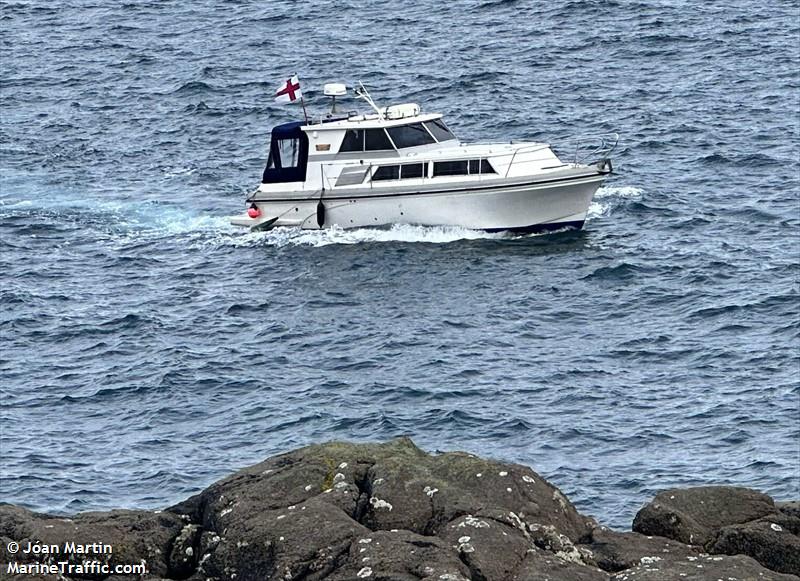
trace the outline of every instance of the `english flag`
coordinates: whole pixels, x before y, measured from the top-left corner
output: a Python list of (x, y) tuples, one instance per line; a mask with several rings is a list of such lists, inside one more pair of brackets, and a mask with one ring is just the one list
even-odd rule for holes
[(275, 101), (279, 103), (291, 103), (300, 100), (302, 97), (302, 93), (300, 87), (300, 83), (297, 75), (294, 75), (277, 88), (275, 94)]

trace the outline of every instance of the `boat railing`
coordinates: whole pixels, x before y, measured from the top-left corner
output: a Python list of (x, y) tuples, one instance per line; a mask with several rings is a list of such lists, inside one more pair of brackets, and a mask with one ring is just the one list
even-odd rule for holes
[(544, 149), (549, 149), (550, 146), (547, 144), (536, 143), (534, 144), (526, 145), (519, 147), (515, 148), (512, 154), (511, 153), (511, 158), (506, 168), (506, 171), (504, 177), (508, 177), (509, 172), (514, 163), (516, 157), (518, 153), (530, 153)]
[(349, 111), (338, 111), (335, 113), (325, 113), (308, 117), (307, 122), (307, 126), (317, 125), (321, 125), (332, 122), (343, 121), (355, 116), (360, 115), (358, 111), (353, 110)]
[(618, 133), (610, 133), (608, 134), (576, 136), (572, 138), (575, 142), (575, 146), (573, 160), (573, 164), (584, 164), (591, 165), (602, 162), (609, 159), (612, 153), (618, 145), (620, 137)]
[(450, 152), (438, 150), (435, 157), (431, 157), (429, 152), (425, 151), (421, 152), (413, 152), (407, 153), (403, 160), (408, 159), (416, 163), (424, 163), (440, 161), (445, 161), (469, 159), (473, 159), (477, 157), (493, 157), (512, 156), (518, 151), (522, 150), (529, 152), (546, 149), (550, 147), (548, 144), (536, 143), (518, 147), (514, 151), (506, 146), (515, 144), (511, 143), (485, 142), (487, 143), (469, 142), (471, 143), (463, 143), (464, 146), (481, 145), (503, 146), (504, 150), (488, 150), (481, 152), (472, 152), (461, 149)]
[[(611, 154), (617, 146), (619, 141), (619, 134), (612, 133), (592, 136), (579, 136), (574, 138), (576, 142), (575, 151), (572, 163), (577, 164), (585, 163), (590, 160), (589, 165), (602, 162), (609, 159)], [(427, 166), (432, 162), (463, 159), (470, 156), (462, 150), (443, 154), (439, 152), (435, 157), (424, 157), (426, 152), (414, 152), (402, 158), (391, 158), (384, 161), (368, 163), (365, 178), (372, 175), (374, 167), (385, 165), (401, 165), (405, 163), (421, 163)], [(506, 179), (518, 154), (526, 154), (551, 148), (549, 144), (541, 143), (520, 144), (522, 145), (506, 152), (488, 152), (480, 157), (499, 157), (510, 156), (504, 175)], [(333, 166), (342, 167), (341, 162), (321, 163), (321, 179), (325, 189), (333, 189), (338, 178), (338, 171), (335, 178), (330, 177), (325, 170)], [(423, 180), (430, 179), (426, 170), (422, 176)], [(372, 187), (372, 179), (369, 186)]]

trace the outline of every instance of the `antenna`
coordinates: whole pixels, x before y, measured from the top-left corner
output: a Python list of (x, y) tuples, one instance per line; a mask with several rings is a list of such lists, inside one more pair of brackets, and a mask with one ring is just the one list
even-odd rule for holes
[(324, 85), (324, 95), (327, 96), (332, 97), (332, 106), (331, 110), (330, 115), (336, 114), (336, 96), (346, 96), (347, 90), (345, 85), (340, 83), (328, 83)]
[(356, 97), (364, 99), (376, 112), (378, 115), (380, 120), (384, 120), (383, 112), (378, 108), (361, 81), (359, 81), (357, 87), (354, 87), (354, 92)]

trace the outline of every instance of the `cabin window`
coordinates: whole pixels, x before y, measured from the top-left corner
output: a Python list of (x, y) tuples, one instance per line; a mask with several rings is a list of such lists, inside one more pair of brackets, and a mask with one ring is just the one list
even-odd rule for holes
[(401, 166), (401, 179), (422, 178), (425, 172), (425, 164), (419, 163), (417, 164), (405, 164)]
[(384, 129), (378, 128), (379, 129), (356, 130), (347, 130), (339, 151), (342, 152), (357, 152), (366, 151), (393, 150), (393, 146)]
[(464, 175), (468, 175), (468, 164), (467, 160), (461, 160), (457, 161), (450, 161), (434, 162), (433, 175), (434, 177), (443, 176)]
[(363, 151), (364, 138), (364, 134), (363, 130), (347, 130), (340, 149), (340, 152), (359, 152)]
[(394, 149), (384, 129), (380, 128), (381, 129), (367, 129), (365, 132), (365, 150), (369, 151), (382, 150), (390, 150)]
[(415, 124), (392, 127), (387, 129), (388, 133), (395, 145), (398, 149), (435, 143), (435, 139), (431, 135), (423, 126), (422, 123), (415, 123)]
[(275, 142), (275, 147), (271, 148), (268, 163), (268, 169), (277, 168), (277, 169), (292, 168), (297, 168), (299, 163), (300, 143), (300, 139), (277, 139)]
[(381, 166), (377, 167), (373, 175), (372, 179), (373, 181), (386, 180), (395, 180), (399, 179), (400, 167), (399, 165), (392, 165), (390, 166)]
[(450, 131), (441, 119), (436, 119), (436, 120), (425, 122), (424, 125), (439, 142), (450, 140), (457, 139), (455, 135)]
[(469, 174), (496, 174), (496, 172), (487, 159), (474, 159), (469, 161)]
[(281, 162), (281, 167), (284, 168), (297, 167), (299, 158), (299, 139), (280, 139), (278, 142), (278, 150)]

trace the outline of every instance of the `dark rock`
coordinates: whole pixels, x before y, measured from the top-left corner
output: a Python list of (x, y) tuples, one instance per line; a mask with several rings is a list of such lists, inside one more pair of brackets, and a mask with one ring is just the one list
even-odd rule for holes
[[(437, 534), (448, 543), (447, 548), (473, 571), (487, 579), (504, 579), (531, 545), (528, 526), (548, 527), (568, 544), (588, 536), (595, 522), (580, 515), (558, 490), (528, 468), (485, 460), (465, 453), (449, 453), (433, 456), (421, 451), (407, 438), (380, 445), (332, 443), (300, 449), (238, 472), (171, 510), (185, 515), (219, 537), (215, 547), (200, 548), (198, 573), (219, 579), (236, 573), (239, 578), (303, 575), (316, 578), (328, 572), (353, 569), (352, 546), (372, 531), (403, 530), (431, 538)], [(470, 515), (492, 521), (491, 531), (477, 529), (473, 535), (457, 529), (468, 524)], [(481, 538), (472, 551), (459, 549), (459, 537)], [(370, 566), (373, 572), (385, 566), (397, 574), (391, 561), (382, 560), (383, 565)], [(393, 542), (409, 545), (398, 537)]]
[(525, 533), (520, 529), (492, 519), (465, 515), (454, 520), (440, 533), (450, 546), (458, 552), (462, 560), (469, 568), (472, 579), (508, 579), (523, 560), (531, 544)]
[[(110, 566), (135, 564), (145, 561), (151, 576), (166, 576), (171, 543), (186, 523), (178, 515), (148, 511), (120, 511), (86, 513), (69, 518), (62, 518), (39, 514), (21, 508), (8, 505), (0, 505), (0, 536), (3, 540), (0, 556), (5, 574), (7, 562), (50, 562), (67, 561), (71, 563), (81, 563), (88, 555), (73, 553), (68, 555), (63, 552), (65, 543), (74, 543), (78, 545), (89, 545), (100, 542), (112, 546), (112, 553), (91, 554), (89, 558), (106, 563)], [(12, 556), (8, 553), (7, 546), (12, 539), (25, 547), (29, 541), (61, 547), (62, 552), (44, 557), (18, 553)]]
[(800, 535), (800, 516), (795, 516), (792, 514), (780, 510), (777, 514), (767, 516), (762, 519), (778, 525), (795, 535)]
[(174, 541), (169, 557), (168, 566), (170, 576), (180, 579), (188, 577), (194, 572), (198, 558), (201, 535), (199, 525), (189, 524), (184, 527)]
[(782, 513), (796, 518), (800, 518), (800, 501), (787, 501), (783, 502), (776, 502), (775, 505), (778, 510)]
[(597, 568), (565, 560), (548, 551), (534, 548), (529, 550), (511, 579), (517, 581), (609, 581), (610, 577), (607, 573)]
[(633, 530), (642, 534), (667, 537), (686, 544), (703, 545), (712, 540), (717, 530), (726, 526), (748, 522), (777, 512), (773, 500), (767, 495), (747, 488), (714, 486), (683, 489), (674, 489), (661, 492), (648, 504), (639, 511), (634, 519)]
[(583, 551), (579, 550), (567, 536), (558, 532), (552, 525), (542, 525), (535, 523), (527, 523), (527, 528), (531, 540), (535, 546), (555, 554), (559, 558), (564, 561), (592, 565), (594, 564), (590, 551), (584, 549)]
[(696, 556), (699, 552), (697, 548), (663, 537), (653, 536), (647, 536), (637, 533), (619, 533), (599, 526), (593, 531), (591, 542), (583, 546), (591, 551), (593, 560), (600, 569), (610, 572), (616, 572), (638, 566), (643, 562), (648, 562), (657, 557), (662, 560), (684, 560), (690, 556)]
[(352, 543), (346, 563), (326, 579), (332, 581), (344, 581), (361, 578), (403, 580), (416, 581), (420, 579), (449, 579), (453, 581), (471, 579), (469, 570), (451, 544), (437, 537), (419, 535), (405, 530), (374, 531)]
[(756, 521), (722, 528), (715, 539), (709, 544), (708, 549), (709, 553), (732, 555), (742, 554), (750, 556), (766, 567), (775, 571), (800, 575), (800, 537), (775, 521), (794, 519), (794, 517), (775, 518), (767, 517)]
[(798, 581), (798, 577), (774, 572), (767, 569), (751, 558), (743, 555), (731, 556), (721, 556), (702, 555), (695, 557), (689, 557), (684, 560), (655, 560), (640, 564), (639, 566), (616, 573), (611, 577), (611, 581), (715, 581), (720, 580), (729, 581)]
[(563, 534), (576, 541), (590, 533), (592, 522), (580, 515), (561, 492), (529, 468), (485, 460), (469, 454), (455, 452), (433, 456), (426, 454), (408, 442), (403, 454), (383, 454), (369, 471), (370, 502), (364, 522), (368, 527), (378, 529), (397, 528), (402, 522), (403, 526), (421, 534), (437, 534), (442, 527), (458, 516), (475, 513), (477, 507), (487, 506), (505, 514), (513, 512), (521, 519), (553, 526)]
[(17, 574), (7, 574), (7, 563), (3, 562), (0, 572), (0, 578), (3, 581), (59, 581), (57, 575), (44, 575), (23, 573)]
[[(259, 510), (255, 498), (246, 498), (242, 495), (237, 497), (228, 508), (224, 509), (213, 518), (218, 525), (219, 540), (215, 548), (201, 558), (203, 574), (210, 578), (229, 579), (235, 574), (238, 579), (263, 579), (320, 576), (336, 569), (343, 563), (352, 543), (368, 534), (369, 530), (355, 521), (336, 504), (336, 496), (331, 504), (319, 498), (312, 498), (297, 505), (270, 510)], [(337, 491), (341, 497), (347, 495), (348, 491)]]
[[(609, 581), (608, 570), (647, 579), (700, 579), (699, 573), (718, 572), (737, 578), (788, 579), (745, 557), (693, 556), (695, 549), (669, 539), (601, 530), (592, 519), (580, 515), (563, 494), (527, 467), (485, 460), (466, 453), (425, 454), (406, 438), (383, 444), (332, 443), (306, 447), (240, 471), (164, 512), (122, 511), (83, 514), (67, 519), (37, 514), (17, 507), (0, 505), (0, 534), (5, 552), (8, 542), (34, 540), (50, 544), (104, 542), (114, 547), (107, 560), (113, 564), (147, 563), (150, 573), (137, 581), (184, 579), (191, 581), (351, 581), (355, 580), (496, 581)], [(778, 570), (794, 570), (792, 533), (800, 528), (800, 520), (790, 512), (776, 512), (769, 497), (742, 489), (713, 488), (670, 492), (639, 512), (637, 524), (698, 542), (710, 539), (720, 552), (748, 552)], [(123, 581), (126, 577), (116, 576), (103, 581)]]

